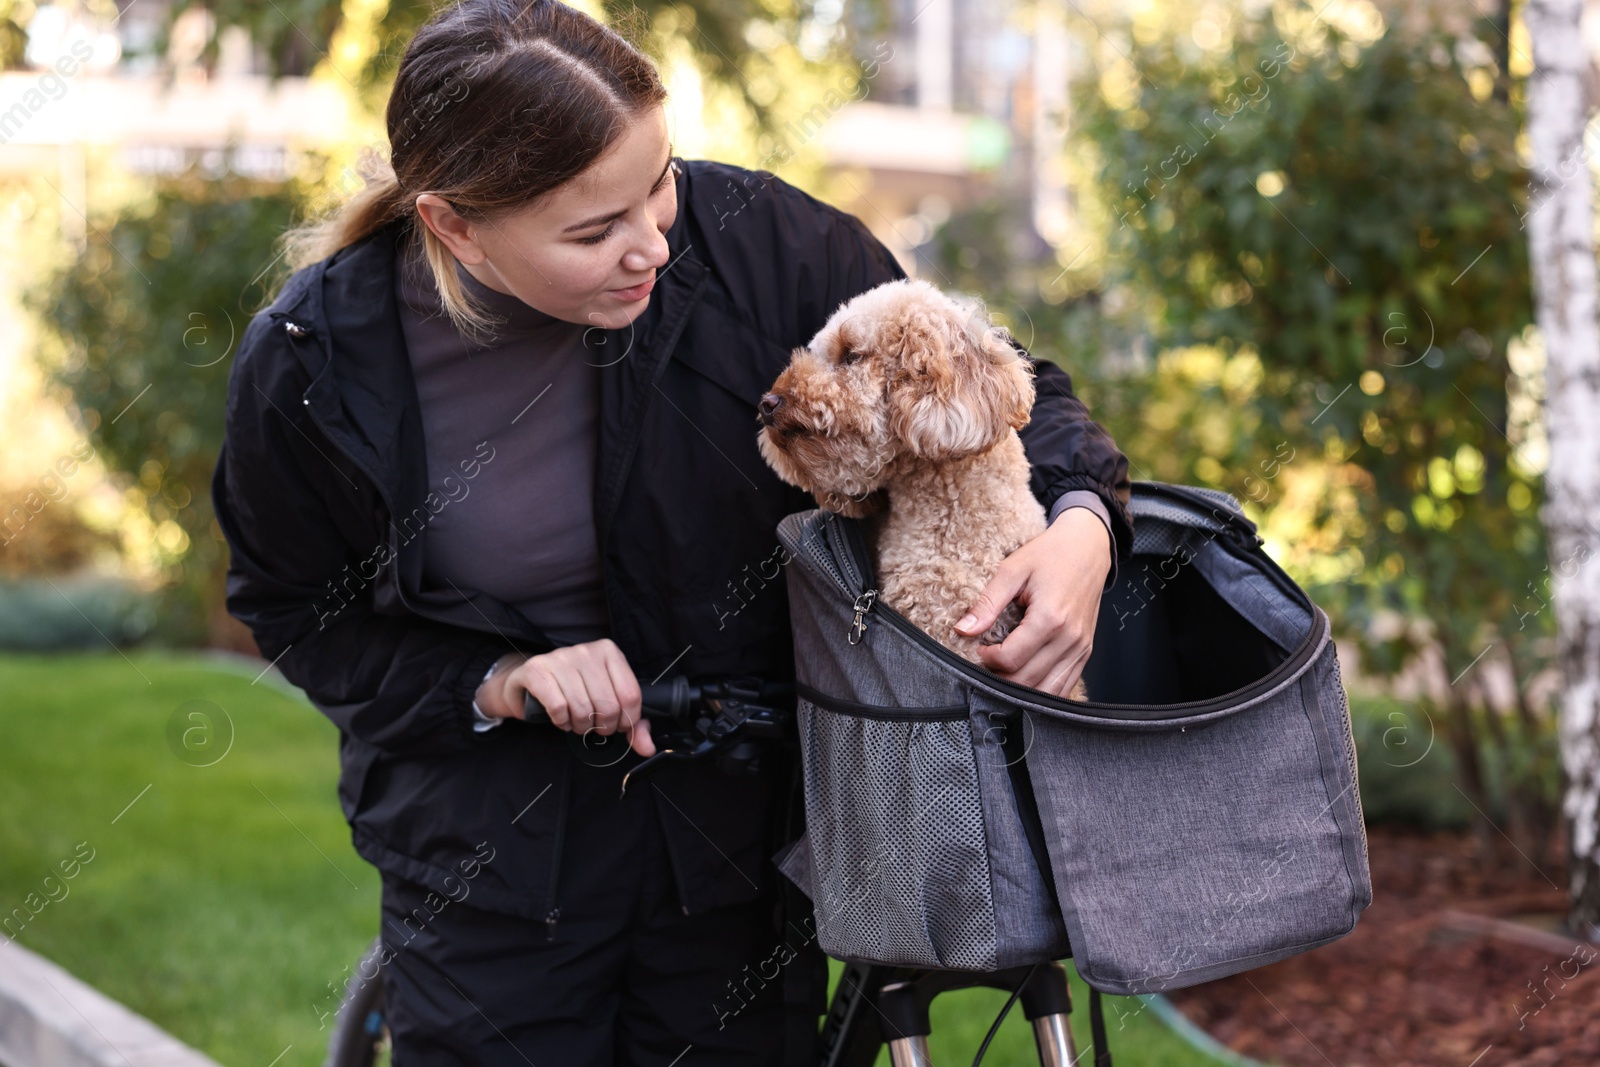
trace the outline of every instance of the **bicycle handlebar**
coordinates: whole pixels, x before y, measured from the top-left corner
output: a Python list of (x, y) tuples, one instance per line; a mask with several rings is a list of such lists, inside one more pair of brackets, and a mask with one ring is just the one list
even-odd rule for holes
[[(751, 703), (784, 705), (793, 701), (793, 682), (770, 682), (750, 680), (693, 684), (684, 676), (676, 676), (662, 682), (641, 684), (642, 704), (641, 713), (644, 718), (655, 720), (689, 720), (710, 709), (711, 702), (741, 697)], [(524, 693), (524, 720), (530, 723), (550, 724), (548, 712), (544, 705), (530, 693)]]
[[(727, 774), (753, 774), (761, 772), (763, 743), (782, 742), (794, 708), (794, 682), (769, 682), (747, 677), (693, 683), (680, 675), (665, 682), (642, 685), (642, 716), (662, 724), (657, 752), (632, 769), (621, 781), (624, 794), (631, 778), (665, 758), (713, 757)], [(527, 722), (551, 725), (547, 710), (532, 694), (524, 694), (524, 717)]]

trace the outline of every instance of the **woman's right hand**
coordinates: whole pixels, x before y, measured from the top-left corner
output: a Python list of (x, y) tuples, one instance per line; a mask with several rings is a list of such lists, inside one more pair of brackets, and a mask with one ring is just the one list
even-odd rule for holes
[(621, 650), (609, 638), (560, 648), (531, 658), (510, 653), (500, 667), (479, 689), (476, 700), (486, 716), (523, 719), (523, 693), (530, 693), (543, 704), (553, 725), (582, 735), (592, 731), (606, 736), (623, 729), (628, 731), (630, 747), (644, 757), (656, 754), (648, 722), (641, 715), (642, 699), (639, 685)]

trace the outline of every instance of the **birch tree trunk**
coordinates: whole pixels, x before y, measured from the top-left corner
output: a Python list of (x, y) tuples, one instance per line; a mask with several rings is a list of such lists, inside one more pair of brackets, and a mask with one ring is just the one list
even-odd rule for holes
[(1550, 454), (1542, 519), (1549, 535), (1552, 590), (1564, 684), (1559, 715), (1560, 746), (1568, 783), (1563, 809), (1571, 824), (1571, 923), (1575, 932), (1593, 937), (1600, 931), (1600, 679), (1600, 565), (1585, 565), (1596, 553), (1590, 533), (1600, 512), (1600, 348), (1590, 160), (1584, 146), (1589, 59), (1579, 29), (1584, 0), (1528, 0), (1523, 13), (1532, 46), (1534, 66), (1528, 85), (1528, 134), (1533, 156), (1527, 228), (1536, 301), (1536, 320), (1547, 351), (1547, 420)]

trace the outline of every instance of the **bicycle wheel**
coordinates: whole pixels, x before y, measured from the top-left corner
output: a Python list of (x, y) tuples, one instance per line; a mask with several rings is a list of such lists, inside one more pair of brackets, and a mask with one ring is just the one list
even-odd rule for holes
[(378, 962), (382, 948), (381, 939), (375, 939), (349, 980), (331, 1031), (325, 1067), (374, 1067), (390, 1041), (383, 1006), (384, 977)]

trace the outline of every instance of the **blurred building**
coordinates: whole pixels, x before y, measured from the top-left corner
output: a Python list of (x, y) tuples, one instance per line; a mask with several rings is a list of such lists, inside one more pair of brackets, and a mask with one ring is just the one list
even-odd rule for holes
[(81, 191), (84, 154), (108, 148), (133, 173), (179, 173), (192, 165), (217, 176), (226, 171), (270, 180), (286, 177), (296, 149), (337, 143), (349, 133), (349, 102), (334, 86), (302, 77), (271, 79), (243, 29), (223, 32), (214, 62), (200, 63), (211, 16), (202, 8), (191, 8), (173, 25), (166, 53), (170, 66), (159, 63), (155, 50), (169, 6), (160, 0), (133, 0), (109, 26), (95, 22), (79, 9), (43, 5), (28, 26), (28, 70), (0, 73), (0, 174), (60, 172), (66, 199)]
[[(1062, 10), (1004, 0), (886, 0), (882, 5), (842, 4), (838, 12), (855, 39), (867, 88), (864, 99), (809, 112), (807, 133), (839, 176), (833, 196), (859, 217), (915, 272), (917, 251), (951, 212), (1000, 193), (1032, 204), (1033, 229), (1021, 235), (1019, 254), (1044, 254), (1065, 239), (1068, 199), (1058, 171), (1066, 100), (1067, 50)], [(300, 151), (345, 143), (361, 135), (348, 88), (331, 76), (269, 78), (263, 56), (242, 29), (224, 31), (216, 55), (203, 56), (211, 15), (199, 6), (178, 18), (158, 58), (168, 0), (119, 0), (116, 20), (96, 22), (80, 7), (42, 5), (29, 25), (28, 70), (0, 73), (0, 175), (47, 175), (62, 201), (61, 219), (68, 236), (81, 244), (90, 223), (89, 157), (111, 161), (132, 174), (180, 173), (192, 167), (216, 177), (228, 172), (269, 179), (285, 177)], [(322, 57), (307, 55), (307, 69)]]
[(192, 167), (215, 177), (229, 172), (273, 180), (287, 176), (297, 152), (350, 137), (349, 95), (319, 81), (298, 76), (271, 81), (256, 50), (243, 32), (225, 33), (208, 74), (201, 61), (210, 15), (197, 7), (176, 21), (165, 49), (170, 67), (157, 61), (168, 0), (120, 0), (115, 17), (92, 17), (82, 5), (41, 4), (29, 22), (22, 68), (0, 72), (0, 354), (0, 486), (28, 485), (82, 437), (45, 385), (38, 364), (35, 319), (22, 308), (22, 296), (60, 256), (87, 246), (99, 218), (139, 192), (128, 175), (181, 173)]
[[(816, 142), (843, 179), (844, 201), (911, 267), (916, 249), (952, 211), (997, 195), (1028, 206), (1029, 232), (1013, 235), (1021, 255), (1043, 255), (1067, 243), (1072, 223), (1069, 194), (1062, 171), (1073, 50), (1065, 20), (1087, 18), (1075, 5), (1014, 0), (820, 0), (851, 32), (868, 89), (864, 99), (807, 111), (805, 138)], [(28, 26), (28, 70), (0, 73), (0, 173), (58, 174), (61, 194), (81, 214), (84, 206), (83, 152), (108, 148), (134, 173), (179, 172), (192, 165), (217, 175), (226, 170), (269, 179), (284, 176), (300, 149), (349, 143), (357, 121), (334, 62), (320, 79), (292, 76), (271, 80), (260, 48), (240, 29), (225, 31), (215, 56), (202, 56), (212, 16), (199, 4), (178, 18), (158, 58), (171, 0), (115, 0), (118, 13), (109, 25), (93, 21), (82, 5), (42, 4)], [(1378, 0), (1391, 24), (1437, 25), (1468, 20), (1478, 9), (1467, 0)], [(302, 52), (289, 74), (308, 71), (323, 58), (303, 35), (290, 41)], [(1502, 3), (1481, 5), (1503, 21)], [(54, 69), (64, 56), (72, 73)]]
[(998, 194), (1025, 199), (1032, 207), (1034, 255), (1064, 241), (1069, 223), (1066, 192), (1059, 165), (1067, 107), (1068, 51), (1063, 9), (1055, 5), (1026, 5), (1010, 0), (887, 0), (882, 22), (872, 20), (870, 4), (856, 10), (853, 27), (859, 59), (866, 65), (888, 51), (890, 58), (877, 62), (868, 99), (843, 107), (820, 135), (829, 164), (865, 171), (856, 202), (843, 205), (863, 219), (909, 268), (915, 259), (915, 250), (952, 211)]
[[(178, 172), (192, 165), (268, 178), (284, 175), (297, 148), (341, 142), (350, 132), (349, 101), (336, 85), (296, 76), (270, 80), (259, 52), (241, 29), (222, 33), (218, 55), (201, 60), (211, 16), (200, 6), (187, 11), (173, 26), (162, 64), (155, 53), (169, 8), (163, 0), (123, 0), (111, 25), (94, 23), (82, 9), (43, 5), (29, 25), (28, 70), (0, 73), (0, 173), (61, 172), (68, 197), (83, 184), (76, 174), (83, 150), (111, 146), (131, 172)], [(1065, 105), (1065, 34), (1058, 19), (1036, 11), (1026, 17), (1015, 0), (888, 0), (877, 26), (872, 5), (846, 5), (863, 62), (875, 60), (868, 99), (829, 112), (819, 139), (829, 163), (862, 171), (860, 214), (899, 253), (906, 254), (951, 209), (1018, 182), (1036, 184), (1040, 229), (1047, 236), (1059, 227), (1061, 192), (1048, 167), (1034, 164), (1060, 148), (1059, 109)]]

